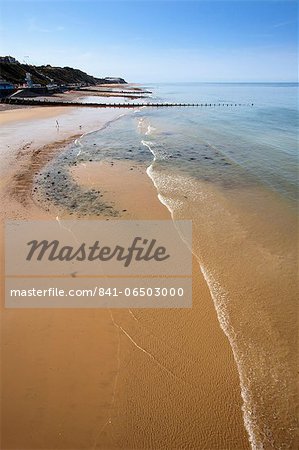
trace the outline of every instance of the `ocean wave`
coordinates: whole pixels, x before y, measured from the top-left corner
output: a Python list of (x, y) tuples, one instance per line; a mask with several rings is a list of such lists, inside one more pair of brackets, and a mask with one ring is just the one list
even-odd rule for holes
[[(291, 448), (294, 437), (294, 422), (291, 411), (288, 411), (288, 399), (281, 403), (282, 416), (289, 416), (289, 428), (282, 431), (284, 442), (275, 433), (275, 427), (271, 422), (271, 418), (264, 415), (262, 411), (264, 402), (271, 404), (272, 400), (271, 393), (275, 392), (278, 399), (280, 394), (288, 396), (287, 389), (292, 385), (292, 376), (291, 369), (284, 365), (282, 370), (283, 358), (273, 357), (271, 351), (276, 344), (282, 340), (266, 315), (261, 326), (264, 330), (263, 336), (270, 341), (259, 345), (253, 343), (246, 337), (242, 336), (242, 325), (234, 326), (230, 310), (238, 305), (213, 268), (209, 267), (209, 261), (202, 257), (200, 248), (190, 248), (199, 264), (199, 268), (207, 284), (217, 315), (220, 326), (229, 341), (239, 375), (240, 385), (240, 392), (243, 402), (242, 409), (245, 428), (248, 434), (250, 445), (255, 450), (262, 450), (268, 448), (286, 449)], [(200, 201), (206, 205), (213, 205), (215, 200), (208, 189), (202, 189), (200, 183), (191, 177), (171, 173), (166, 170), (160, 170), (160, 150), (157, 143), (143, 140), (142, 144), (150, 150), (153, 156), (153, 161), (147, 169), (147, 174), (154, 184), (160, 202), (167, 207), (175, 224), (177, 219), (184, 219), (183, 209), (187, 203), (200, 206)], [(263, 397), (256, 397), (264, 390)], [(272, 414), (280, 414), (273, 410)], [(267, 387), (262, 383), (268, 383)], [(182, 240), (184, 236), (180, 233)]]

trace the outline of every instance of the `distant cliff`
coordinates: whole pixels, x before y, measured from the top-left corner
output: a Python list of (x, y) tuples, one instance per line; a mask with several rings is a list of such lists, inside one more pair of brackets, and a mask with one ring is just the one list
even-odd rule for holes
[[(14, 84), (23, 84), (25, 81), (26, 73), (29, 72), (32, 77), (32, 82), (36, 84), (46, 85), (50, 83), (60, 84), (58, 85), (67, 84), (83, 83), (90, 85), (114, 83), (126, 83), (125, 79), (109, 77), (105, 78), (97, 78), (87, 74), (81, 70), (68, 67), (52, 67), (51, 65), (41, 66), (37, 66), (22, 64), (10, 57), (0, 57), (0, 77), (5, 80)], [(12, 62), (9, 62), (8, 58), (11, 58)]]

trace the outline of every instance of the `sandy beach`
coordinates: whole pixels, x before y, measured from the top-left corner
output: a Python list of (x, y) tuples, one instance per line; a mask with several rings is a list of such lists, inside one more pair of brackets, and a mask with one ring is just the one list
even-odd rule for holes
[[(11, 310), (2, 308), (2, 449), (159, 449), (199, 448), (214, 449), (249, 449), (248, 437), (243, 422), (239, 377), (229, 342), (220, 327), (209, 289), (195, 260), (193, 266), (193, 308), (185, 310), (37, 310)], [(0, 122), (6, 126), (2, 134), (1, 170), (3, 174), (1, 188), (2, 215), (1, 222), (2, 231), (5, 219), (54, 219), (54, 209), (47, 211), (34, 201), (32, 195), (34, 176), (48, 162), (82, 134), (100, 128), (120, 115), (122, 111), (87, 111), (31, 108), (0, 112)], [(156, 190), (143, 165), (135, 163), (116, 161), (111, 164), (92, 162), (88, 165), (73, 167), (70, 172), (74, 182), (85, 187), (104, 189), (106, 197), (119, 212), (117, 219), (171, 219), (168, 210), (158, 199)], [(3, 280), (3, 243), (2, 239), (2, 276)], [(5, 284), (2, 283), (2, 303)], [(54, 125), (57, 119), (59, 123), (59, 129)], [(63, 218), (70, 217), (66, 210)]]
[(1, 5), (0, 108), (0, 270), (1, 285), (0, 332), (1, 367), (0, 450), (299, 450), (298, 353), (298, 224), (298, 6), (296, 0), (254, 1), (159, 1), (2, 1)]

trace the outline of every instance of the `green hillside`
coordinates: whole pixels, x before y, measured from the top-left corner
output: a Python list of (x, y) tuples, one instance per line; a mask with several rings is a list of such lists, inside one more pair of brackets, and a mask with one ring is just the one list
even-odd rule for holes
[[(43, 66), (34, 66), (25, 64), (4, 62), (0, 62), (0, 77), (5, 80), (15, 84), (20, 84), (24, 83), (26, 72), (31, 73), (33, 83), (37, 83), (43, 85), (45, 85), (52, 82), (58, 84), (86, 83), (90, 85), (103, 84), (107, 84), (109, 81), (104, 78), (97, 78), (87, 74), (79, 69), (74, 69), (70, 67), (53, 67), (49, 65)], [(126, 83), (124, 79), (119, 78), (119, 83)]]

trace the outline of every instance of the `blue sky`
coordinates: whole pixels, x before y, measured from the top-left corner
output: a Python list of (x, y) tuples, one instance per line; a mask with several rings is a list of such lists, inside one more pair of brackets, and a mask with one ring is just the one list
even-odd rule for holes
[(95, 76), (122, 76), (131, 81), (141, 82), (172, 81), (295, 81), (297, 76), (297, 4), (295, 0), (274, 1), (215, 0), (199, 0), (109, 1), (96, 0), (50, 1), (45, 0), (27, 1), (1, 0), (0, 42), (0, 55), (13, 55), (20, 61), (25, 60), (37, 65), (46, 64), (77, 67)]

